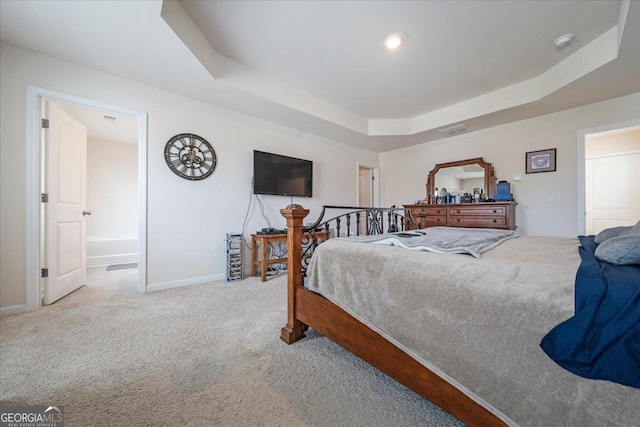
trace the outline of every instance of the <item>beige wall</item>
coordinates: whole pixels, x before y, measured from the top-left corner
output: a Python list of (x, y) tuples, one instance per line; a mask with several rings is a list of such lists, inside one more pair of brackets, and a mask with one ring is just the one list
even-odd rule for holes
[[(71, 63), (0, 43), (0, 105), (2, 125), (0, 132), (0, 237), (0, 314), (20, 312), (26, 304), (26, 286), (36, 287), (37, 283), (26, 284), (26, 110), (27, 84), (132, 110), (148, 113), (147, 270), (148, 285), (164, 287), (225, 277), (225, 232), (241, 232), (251, 193), (252, 155), (254, 149), (306, 159), (314, 161), (314, 197), (310, 199), (293, 198), (297, 202), (312, 210), (309, 218), (316, 218), (323, 204), (350, 205), (357, 203), (358, 163), (378, 167), (378, 154), (307, 134), (202, 102)], [(171, 137), (181, 132), (191, 132), (206, 138), (215, 148), (219, 162), (215, 172), (207, 179), (194, 182), (179, 178), (168, 169), (163, 157), (164, 146)], [(275, 228), (284, 226), (284, 219), (278, 211), (290, 203), (290, 197), (263, 196), (265, 212)], [(266, 224), (254, 199), (248, 214), (247, 234), (263, 228)]]
[(469, 179), (461, 180), (461, 190), (470, 194), (474, 194), (473, 193), (474, 188), (478, 188), (482, 190), (483, 194), (485, 192), (484, 185), (484, 179), (482, 178), (477, 178), (475, 179)]
[(631, 152), (640, 152), (640, 126), (636, 126), (630, 128), (585, 135), (585, 158), (609, 154)]
[[(543, 116), (427, 143), (416, 146), (384, 153), (380, 157), (382, 189), (382, 205), (404, 204), (424, 197), (426, 179), (430, 170), (438, 163), (480, 157), (494, 165), (497, 179), (511, 182), (511, 190), (518, 204), (516, 211), (516, 222), (520, 232), (537, 235), (575, 236), (578, 232), (578, 131), (640, 118), (640, 93), (631, 95)], [(525, 174), (525, 152), (557, 148), (557, 172)], [(547, 194), (559, 193), (560, 202), (547, 202)], [(522, 174), (522, 181), (514, 181), (514, 174)]]

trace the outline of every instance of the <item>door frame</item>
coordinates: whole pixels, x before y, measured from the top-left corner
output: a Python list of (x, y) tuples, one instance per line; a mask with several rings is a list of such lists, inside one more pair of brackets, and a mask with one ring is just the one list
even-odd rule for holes
[(357, 162), (356, 169), (356, 195), (355, 206), (359, 206), (360, 186), (359, 174), (361, 168), (364, 168), (372, 170), (374, 180), (373, 189), (373, 194), (372, 207), (379, 207), (380, 199), (379, 183), (380, 181), (379, 167), (370, 165), (363, 163)]
[(585, 155), (586, 135), (598, 133), (636, 126), (640, 125), (640, 118), (628, 121), (600, 126), (592, 128), (578, 130), (577, 135), (577, 174), (578, 192), (577, 219), (578, 229), (577, 231), (579, 235), (584, 235), (586, 231), (586, 178), (585, 180), (586, 159)]
[(138, 120), (138, 259), (138, 292), (142, 293), (146, 292), (147, 284), (147, 149), (148, 142), (147, 131), (148, 113), (146, 113), (38, 87), (27, 85), (26, 92), (26, 234), (26, 284), (26, 312), (38, 310), (41, 306), (41, 261), (40, 257), (41, 231), (40, 194), (41, 164), (43, 160), (41, 156), (41, 119), (43, 115), (41, 109), (42, 101), (48, 101), (71, 104), (131, 117)]

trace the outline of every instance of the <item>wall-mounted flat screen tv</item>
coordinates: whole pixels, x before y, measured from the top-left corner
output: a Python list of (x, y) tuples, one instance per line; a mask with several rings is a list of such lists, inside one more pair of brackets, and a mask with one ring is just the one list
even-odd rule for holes
[(312, 197), (312, 177), (313, 163), (312, 161), (300, 159), (274, 154), (254, 150), (254, 164), (253, 174), (254, 178), (253, 189), (253, 194), (265, 194), (304, 197)]

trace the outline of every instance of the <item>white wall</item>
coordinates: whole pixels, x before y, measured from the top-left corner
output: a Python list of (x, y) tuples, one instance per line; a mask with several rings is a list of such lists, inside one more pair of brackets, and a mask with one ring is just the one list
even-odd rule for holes
[(640, 125), (621, 129), (585, 135), (585, 212), (585, 230), (587, 234), (596, 234), (606, 228), (618, 226), (627, 226), (634, 225), (640, 218)]
[[(447, 192), (455, 191), (457, 193), (458, 190), (460, 190), (460, 179), (447, 175), (443, 174), (439, 174), (436, 180), (436, 187), (439, 193), (441, 192), (442, 188), (445, 188)], [(425, 194), (426, 196), (426, 191)]]
[[(382, 205), (403, 204), (424, 198), (426, 180), (429, 172), (438, 163), (481, 157), (495, 167), (496, 178), (511, 182), (511, 190), (518, 204), (516, 211), (516, 222), (520, 232), (538, 235), (574, 236), (578, 234), (578, 185), (577, 181), (578, 149), (578, 131), (640, 118), (640, 92), (623, 97), (534, 118), (385, 153), (380, 155), (382, 196)], [(557, 148), (557, 172), (525, 174), (525, 152)], [(546, 196), (551, 193), (560, 193), (560, 202), (548, 202)], [(514, 174), (522, 174), (522, 181), (513, 181)]]
[[(438, 163), (480, 157), (494, 164), (498, 179), (508, 180), (518, 202), (517, 221), (520, 231), (535, 235), (577, 235), (577, 131), (640, 118), (640, 94), (633, 95), (390, 152), (381, 155), (317, 137), (112, 75), (0, 43), (0, 285), (0, 307), (19, 307), (25, 304), (26, 166), (26, 85), (32, 85), (84, 98), (148, 113), (148, 284), (155, 288), (225, 277), (224, 234), (241, 229), (249, 200), (253, 149), (314, 160), (314, 199), (293, 199), (311, 210), (310, 220), (318, 214), (322, 204), (352, 204), (357, 202), (357, 162), (381, 168), (381, 205), (403, 204), (424, 198), (428, 172)], [(207, 180), (192, 182), (179, 178), (168, 169), (163, 158), (163, 149), (168, 139), (180, 132), (196, 133), (213, 144), (219, 159), (218, 169)], [(557, 172), (526, 175), (524, 171), (525, 152), (557, 147)], [(278, 210), (290, 203), (289, 197), (262, 196), (265, 210), (275, 228), (285, 224)], [(266, 225), (254, 200), (249, 211), (247, 230), (252, 233)], [(560, 203), (550, 203), (545, 200), (550, 192), (560, 193)], [(522, 173), (523, 181), (513, 181), (514, 173)]]
[[(0, 103), (2, 125), (0, 134), (1, 184), (0, 307), (18, 307), (25, 304), (25, 264), (26, 248), (25, 195), (26, 85), (32, 85), (80, 97), (148, 113), (148, 285), (157, 288), (213, 279), (223, 279), (225, 274), (224, 236), (226, 232), (241, 230), (250, 195), (252, 168), (252, 150), (257, 149), (314, 161), (314, 197), (310, 199), (294, 198), (294, 202), (311, 209), (310, 219), (318, 214), (323, 204), (352, 204), (357, 202), (357, 163), (378, 166), (378, 155), (237, 113), (225, 109), (64, 61), (1, 43), (0, 48)], [(216, 151), (219, 163), (214, 173), (207, 179), (194, 182), (179, 178), (168, 169), (163, 157), (164, 146), (171, 137), (182, 132), (195, 133), (208, 140)], [(291, 202), (288, 197), (262, 196), (266, 213), (276, 227), (285, 226), (279, 210)], [(247, 230), (253, 232), (266, 226), (253, 202), (249, 215)]]
[(88, 139), (87, 154), (87, 208), (93, 214), (86, 219), (87, 238), (100, 238), (137, 237), (138, 231), (138, 164), (136, 144)]
[(138, 241), (138, 152), (137, 139), (130, 143), (116, 142), (89, 138), (87, 146), (87, 208), (93, 214), (86, 217), (87, 235), (86, 250), (87, 266), (108, 265), (108, 264), (137, 261)]

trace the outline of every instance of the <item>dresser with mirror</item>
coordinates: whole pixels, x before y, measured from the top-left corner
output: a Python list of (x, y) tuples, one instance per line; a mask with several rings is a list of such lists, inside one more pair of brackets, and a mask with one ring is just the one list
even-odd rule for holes
[[(483, 158), (476, 158), (466, 160), (437, 164), (429, 174), (426, 186), (426, 198), (419, 203), (403, 205), (405, 209), (405, 215), (420, 224), (420, 229), (435, 226), (447, 226), (477, 228), (516, 229), (515, 210), (516, 202), (497, 202), (489, 201), (495, 193), (496, 181), (494, 170), (490, 163), (485, 162)], [(466, 194), (471, 196), (463, 197), (459, 194)], [(457, 197), (450, 196), (457, 193)], [(450, 197), (445, 196), (448, 192)]]

